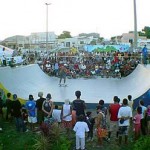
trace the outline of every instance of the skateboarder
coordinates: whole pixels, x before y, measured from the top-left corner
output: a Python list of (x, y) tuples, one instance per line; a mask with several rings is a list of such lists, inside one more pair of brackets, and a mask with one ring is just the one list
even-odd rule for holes
[(59, 72), (60, 78), (59, 83), (60, 87), (62, 85), (61, 81), (62, 83), (62, 78), (64, 80), (63, 83), (63, 85), (67, 85), (65, 84), (66, 82), (66, 71), (67, 71), (64, 65), (62, 66), (61, 67)]

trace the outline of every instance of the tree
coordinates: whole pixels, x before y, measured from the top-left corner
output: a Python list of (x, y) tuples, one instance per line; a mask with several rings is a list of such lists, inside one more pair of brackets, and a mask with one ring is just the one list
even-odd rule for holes
[(150, 38), (150, 27), (146, 26), (145, 26), (143, 30), (142, 30), (147, 38)]
[(90, 45), (96, 45), (96, 40), (93, 39), (90, 43)]
[(73, 36), (71, 36), (69, 31), (63, 31), (62, 34), (59, 35), (58, 38), (59, 39), (71, 38)]

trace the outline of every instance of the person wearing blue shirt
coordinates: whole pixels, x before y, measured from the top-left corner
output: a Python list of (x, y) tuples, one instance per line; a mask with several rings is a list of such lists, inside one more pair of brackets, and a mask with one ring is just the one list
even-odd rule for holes
[(33, 130), (34, 130), (34, 124), (37, 123), (36, 110), (36, 103), (34, 101), (33, 95), (29, 95), (29, 100), (26, 102), (25, 107), (27, 109), (28, 115), (28, 121), (30, 125), (30, 129)]
[(144, 65), (148, 64), (147, 63), (147, 58), (148, 54), (146, 45), (145, 44), (142, 50), (143, 62)]

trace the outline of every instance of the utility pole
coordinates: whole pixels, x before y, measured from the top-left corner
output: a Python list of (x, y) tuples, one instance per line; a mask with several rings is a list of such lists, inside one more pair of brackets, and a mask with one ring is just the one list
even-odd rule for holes
[(136, 0), (133, 0), (134, 4), (134, 45), (133, 43), (134, 47), (133, 45), (134, 49), (137, 49), (137, 19), (136, 6)]
[(48, 51), (48, 6), (52, 4), (50, 3), (45, 3), (46, 7), (46, 51)]

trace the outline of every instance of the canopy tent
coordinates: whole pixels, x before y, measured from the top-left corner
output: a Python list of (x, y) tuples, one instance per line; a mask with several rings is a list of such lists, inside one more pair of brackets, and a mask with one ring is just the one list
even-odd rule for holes
[(13, 56), (13, 54), (14, 50), (9, 48), (2, 45), (0, 45), (0, 56), (1, 58), (4, 54), (5, 57), (9, 57)]

